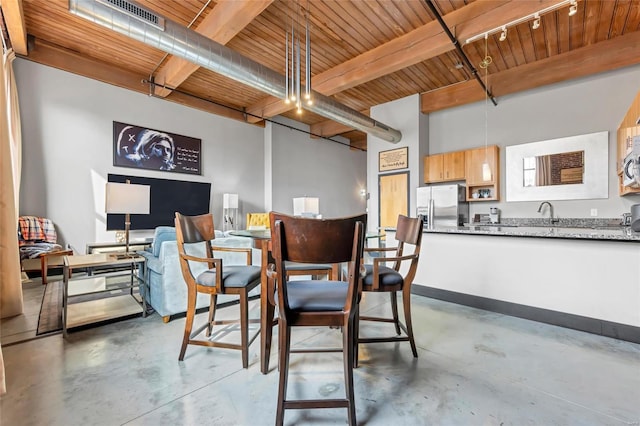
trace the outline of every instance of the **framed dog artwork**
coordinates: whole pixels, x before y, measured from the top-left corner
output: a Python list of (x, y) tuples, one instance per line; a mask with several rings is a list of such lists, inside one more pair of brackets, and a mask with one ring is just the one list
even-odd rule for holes
[(201, 139), (194, 138), (148, 128), (114, 121), (113, 126), (113, 164), (116, 166), (183, 173), (201, 175)]

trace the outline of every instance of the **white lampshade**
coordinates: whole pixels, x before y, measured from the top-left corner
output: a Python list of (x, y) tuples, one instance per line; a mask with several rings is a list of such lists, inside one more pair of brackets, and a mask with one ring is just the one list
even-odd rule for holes
[(105, 205), (105, 212), (113, 214), (149, 214), (150, 208), (150, 185), (144, 185), (107, 182), (106, 186)]
[(224, 195), (223, 193), (223, 208), (226, 209), (232, 208), (237, 209), (238, 207), (238, 194), (229, 193), (225, 193)]
[(482, 165), (482, 177), (483, 181), (491, 181), (492, 177), (491, 169), (489, 164), (486, 162), (485, 161)]
[(301, 197), (293, 199), (293, 204), (294, 216), (319, 215), (319, 198), (315, 197)]

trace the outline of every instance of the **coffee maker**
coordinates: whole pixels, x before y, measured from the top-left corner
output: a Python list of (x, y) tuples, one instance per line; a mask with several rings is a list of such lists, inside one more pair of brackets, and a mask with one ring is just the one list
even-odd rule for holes
[(499, 208), (495, 207), (491, 207), (489, 211), (489, 222), (493, 224), (498, 224), (500, 221), (500, 212)]

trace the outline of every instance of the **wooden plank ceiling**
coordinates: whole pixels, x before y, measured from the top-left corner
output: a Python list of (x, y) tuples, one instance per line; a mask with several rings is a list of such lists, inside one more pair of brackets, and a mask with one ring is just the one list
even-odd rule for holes
[[(294, 23), (304, 29), (304, 14), (309, 11), (313, 89), (359, 111), (367, 113), (370, 107), (417, 93), (421, 94), (422, 111), (426, 113), (482, 100), (486, 96), (473, 74), (476, 70), (499, 101), (499, 96), (634, 64), (640, 62), (640, 0), (583, 0), (577, 2), (577, 14), (569, 16), (569, 4), (542, 15), (540, 28), (532, 29), (532, 19), (520, 19), (557, 3), (561, 0), (433, 0), (433, 4), (461, 45), (472, 66), (467, 66), (424, 0), (302, 0), (217, 0), (138, 0), (139, 4), (183, 26), (187, 26), (228, 47), (284, 75), (285, 71), (285, 31)], [(262, 125), (262, 119), (281, 115), (310, 125), (313, 133), (329, 137), (339, 134), (351, 140), (354, 147), (366, 148), (366, 134), (307, 111), (297, 114), (281, 100), (72, 15), (68, 10), (68, 0), (1, 0), (3, 30), (21, 57), (140, 92), (149, 93), (152, 89), (145, 81), (153, 80), (174, 90), (156, 86), (154, 95), (234, 119)], [(508, 24), (506, 40), (499, 41), (500, 30), (467, 44), (467, 39), (490, 31)], [(478, 66), (487, 54), (493, 62), (485, 71)]]

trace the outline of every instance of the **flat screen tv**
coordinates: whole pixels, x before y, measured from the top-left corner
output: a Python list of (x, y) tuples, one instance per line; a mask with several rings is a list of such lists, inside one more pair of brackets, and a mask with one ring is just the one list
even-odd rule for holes
[[(108, 182), (124, 183), (128, 178), (132, 184), (150, 185), (150, 215), (130, 214), (131, 222), (130, 230), (149, 230), (159, 226), (174, 226), (175, 211), (188, 215), (196, 215), (210, 213), (210, 202), (211, 184), (207, 183), (173, 180), (112, 174), (108, 174)], [(107, 231), (124, 230), (124, 214), (107, 214)]]

